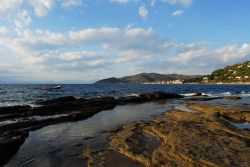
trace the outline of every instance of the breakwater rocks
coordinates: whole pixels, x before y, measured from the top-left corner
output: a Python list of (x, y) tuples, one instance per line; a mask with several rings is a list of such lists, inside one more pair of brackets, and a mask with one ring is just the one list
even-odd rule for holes
[(38, 129), (48, 125), (60, 123), (62, 122), (77, 121), (85, 119), (101, 111), (111, 109), (118, 105), (121, 105), (135, 103), (140, 103), (160, 100), (167, 99), (182, 98), (183, 96), (176, 94), (167, 93), (163, 92), (157, 92), (153, 93), (149, 93), (141, 94), (138, 96), (130, 96), (117, 98), (111, 97), (104, 97), (88, 99), (81, 98), (77, 99), (71, 96), (65, 97), (39, 102), (36, 103), (41, 106), (37, 107), (25, 106), (0, 107), (0, 166), (8, 162), (8, 160), (12, 157), (22, 144), (29, 135), (29, 131)]

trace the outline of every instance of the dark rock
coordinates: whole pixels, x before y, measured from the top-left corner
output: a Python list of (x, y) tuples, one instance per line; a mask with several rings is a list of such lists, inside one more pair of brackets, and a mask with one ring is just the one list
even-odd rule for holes
[(225, 96), (224, 99), (236, 100), (243, 99), (241, 97), (237, 96)]
[(196, 93), (192, 96), (202, 96), (202, 93)]
[(138, 103), (146, 101), (147, 99), (135, 96), (127, 96), (125, 97), (119, 97), (117, 100), (119, 104), (136, 103)]
[(145, 98), (149, 100), (154, 100), (167, 99), (182, 98), (183, 98), (183, 96), (176, 94), (170, 93), (160, 92), (156, 92), (154, 93), (150, 93), (140, 94), (140, 98)]
[(65, 96), (67, 97), (62, 97), (54, 99), (41, 102), (40, 102), (37, 104), (44, 105), (49, 105), (53, 104), (64, 103), (73, 102), (77, 100), (75, 97), (71, 96)]
[(20, 113), (29, 112), (31, 108), (31, 106), (27, 105), (23, 105), (25, 106), (12, 106), (4, 107), (0, 107), (0, 115), (5, 114), (9, 114)]
[[(42, 106), (36, 107), (25, 106), (5, 107), (0, 107), (0, 120), (7, 120), (11, 118), (16, 119), (22, 119), (22, 121), (9, 124), (1, 125), (0, 128), (0, 166), (8, 161), (18, 149), (24, 141), (27, 136), (28, 132), (34, 130), (50, 125), (65, 122), (71, 122), (86, 119), (101, 111), (112, 109), (119, 104), (140, 103), (150, 101), (164, 99), (181, 98), (182, 96), (175, 94), (161, 92), (142, 94), (138, 97), (137, 96), (121, 97), (117, 99), (109, 96), (105, 97), (88, 99), (77, 99), (72, 96), (63, 97), (51, 100), (40, 102)], [(36, 116), (52, 116), (59, 114), (64, 114), (59, 117), (50, 117), (43, 119), (39, 120), (33, 119), (24, 119), (26, 118)]]
[(24, 132), (18, 135), (19, 136), (14, 136), (6, 138), (1, 138), (0, 141), (0, 166), (2, 166), (7, 163), (14, 154), (18, 151), (19, 147), (23, 144), (25, 140), (28, 136), (29, 134), (26, 132)]
[(196, 97), (191, 97), (185, 98), (185, 100), (198, 101), (207, 101), (219, 99), (223, 99), (223, 97), (213, 97), (199, 96), (194, 96)]

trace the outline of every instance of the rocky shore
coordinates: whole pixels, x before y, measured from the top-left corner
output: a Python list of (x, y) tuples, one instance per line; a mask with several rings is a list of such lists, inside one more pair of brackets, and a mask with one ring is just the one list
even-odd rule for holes
[(134, 103), (140, 103), (165, 99), (183, 98), (184, 97), (177, 94), (173, 94), (161, 92), (151, 93), (141, 94), (138, 96), (130, 96), (117, 98), (111, 97), (106, 97), (87, 99), (82, 98), (78, 99), (70, 96), (40, 102), (36, 103), (41, 106), (37, 107), (25, 106), (1, 107), (0, 110), (0, 166), (1, 166), (7, 163), (9, 159), (13, 156), (29, 135), (30, 131), (38, 129), (48, 125), (55, 124), (63, 122), (70, 122), (82, 120), (88, 118), (101, 111), (111, 109), (118, 105), (122, 105)]
[(207, 166), (212, 167), (223, 166), (246, 167), (250, 166), (250, 133), (249, 129), (239, 129), (230, 124), (236, 122), (241, 123), (250, 121), (250, 110), (198, 104), (187, 104), (187, 108), (194, 110), (194, 112), (186, 112), (175, 110), (168, 112), (152, 121), (143, 121), (136, 123), (126, 125), (116, 130), (110, 138), (107, 146), (101, 149), (86, 149), (81, 157), (88, 160), (88, 166), (115, 166), (114, 162), (119, 161), (120, 166), (126, 166), (127, 163), (130, 166), (181, 166)]

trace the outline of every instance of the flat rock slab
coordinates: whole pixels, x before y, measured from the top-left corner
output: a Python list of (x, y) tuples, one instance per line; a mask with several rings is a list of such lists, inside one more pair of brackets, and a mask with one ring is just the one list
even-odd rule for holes
[[(108, 150), (112, 150), (136, 162), (140, 163), (140, 165), (149, 166), (180, 166), (184, 167), (193, 166), (205, 166), (214, 167), (219, 166), (250, 167), (250, 131), (238, 129), (230, 124), (221, 115), (229, 114), (233, 119), (233, 116), (240, 112), (244, 112), (245, 115), (250, 115), (249, 111), (233, 108), (229, 108), (217, 106), (207, 106), (203, 105), (189, 104), (189, 107), (201, 112), (183, 112), (178, 110), (174, 110), (163, 115), (157, 118), (153, 121), (141, 122), (125, 125), (115, 134), (111, 136), (108, 145), (109, 146)], [(149, 135), (155, 139), (152, 141), (159, 140), (160, 144), (150, 148), (148, 137)]]

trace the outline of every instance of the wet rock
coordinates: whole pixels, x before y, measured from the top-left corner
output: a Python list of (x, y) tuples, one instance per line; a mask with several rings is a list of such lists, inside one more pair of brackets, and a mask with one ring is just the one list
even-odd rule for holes
[(73, 102), (77, 100), (75, 97), (71, 96), (65, 96), (67, 97), (62, 97), (54, 99), (41, 102), (39, 102), (36, 104), (45, 105), (60, 104), (64, 103)]
[(192, 96), (202, 96), (202, 93), (197, 93)]
[(154, 93), (150, 93), (140, 94), (140, 96), (138, 97), (143, 98), (150, 100), (154, 100), (167, 99), (182, 98), (183, 98), (183, 96), (176, 94), (170, 93), (160, 92), (156, 92)]
[(29, 112), (31, 108), (32, 107), (28, 105), (25, 105), (21, 106), (12, 106), (4, 107), (0, 107), (0, 115), (7, 114), (12, 114), (16, 113), (21, 114), (19, 113)]
[(147, 101), (147, 99), (145, 98), (143, 98), (135, 96), (127, 96), (125, 97), (119, 97), (117, 100), (119, 104), (135, 103), (138, 103)]
[(27, 137), (28, 137), (28, 133), (27, 132), (23, 132), (16, 136), (7, 137), (3, 138), (0, 138), (0, 166), (1, 166), (8, 162), (9, 159), (16, 153), (19, 148), (24, 142)]
[(185, 98), (185, 100), (198, 101), (207, 101), (219, 99), (223, 99), (223, 97), (213, 97), (199, 96), (195, 96), (191, 97)]
[[(85, 99), (83, 98), (77, 99), (72, 96), (62, 97), (37, 103), (38, 104), (43, 105), (38, 107), (23, 106), (5, 107), (0, 107), (0, 120), (3, 121), (11, 119), (17, 119), (22, 120), (8, 124), (0, 125), (0, 155), (5, 152), (6, 149), (10, 152), (5, 156), (1, 156), (1, 162), (5, 163), (15, 152), (24, 141), (26, 137), (23, 133), (28, 133), (29, 131), (36, 130), (45, 126), (65, 122), (71, 122), (86, 119), (96, 114), (101, 111), (112, 109), (119, 104), (139, 103), (156, 100), (177, 98), (181, 98), (182, 96), (176, 94), (172, 94), (160, 92), (153, 93), (143, 94), (138, 97), (137, 96), (123, 97), (116, 99), (110, 96), (97, 98)], [(39, 118), (43, 119), (37, 119), (37, 115)]]
[[(184, 112), (176, 110), (171, 111), (164, 114), (147, 124), (140, 122), (124, 125), (122, 129), (111, 136), (108, 144), (109, 148), (119, 153), (132, 160), (135, 160), (141, 163), (145, 166), (236, 166), (249, 167), (250, 161), (249, 132), (241, 131), (230, 126), (218, 113), (223, 112), (223, 114), (230, 113), (231, 116), (235, 116), (239, 115), (239, 112), (245, 112), (245, 115), (250, 115), (248, 110), (244, 110), (215, 106), (208, 106), (197, 104), (193, 104), (188, 106), (203, 113), (198, 115), (196, 112)], [(156, 142), (156, 146), (149, 136), (143, 134), (150, 134), (153, 140), (158, 139), (160, 144)]]
[(225, 96), (224, 99), (236, 100), (243, 99), (241, 97), (237, 96)]

